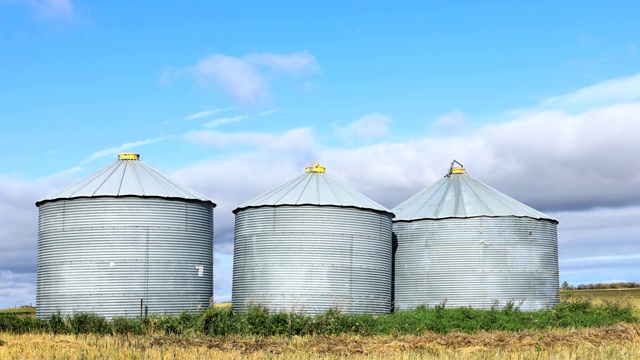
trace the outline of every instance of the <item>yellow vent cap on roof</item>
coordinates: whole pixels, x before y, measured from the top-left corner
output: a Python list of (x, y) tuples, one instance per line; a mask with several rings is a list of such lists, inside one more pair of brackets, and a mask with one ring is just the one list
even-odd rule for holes
[(326, 169), (318, 164), (319, 163), (314, 163), (310, 165), (312, 166), (306, 167), (306, 172), (319, 173), (324, 173)]
[[(466, 174), (466, 171), (464, 167), (461, 163), (454, 159), (451, 163), (450, 169), (448, 175), (446, 176), (453, 174)], [(455, 167), (454, 166), (455, 164), (460, 165)]]
[(118, 159), (121, 160), (139, 160), (139, 154), (131, 153), (121, 153), (119, 154), (118, 155)]

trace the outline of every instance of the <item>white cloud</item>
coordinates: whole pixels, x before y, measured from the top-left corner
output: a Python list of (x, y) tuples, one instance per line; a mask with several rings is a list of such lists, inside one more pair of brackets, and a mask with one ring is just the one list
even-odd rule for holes
[(463, 129), (467, 122), (466, 117), (464, 113), (458, 109), (454, 109), (453, 111), (438, 118), (432, 123), (430, 127), (434, 130), (439, 132), (443, 134), (452, 134)]
[(186, 120), (193, 120), (212, 116), (218, 113), (223, 111), (230, 110), (229, 108), (224, 109), (220, 108), (222, 109), (215, 109), (204, 111), (203, 111), (189, 115), (184, 118)]
[(636, 254), (618, 255), (599, 256), (595, 256), (576, 258), (563, 259), (562, 261), (565, 263), (577, 262), (594, 261), (608, 261), (631, 260), (640, 260), (640, 253)]
[(582, 110), (587, 107), (609, 105), (622, 102), (628, 102), (640, 100), (640, 73), (635, 75), (626, 77), (622, 77), (604, 81), (594, 85), (586, 87), (570, 93), (552, 97), (543, 101), (541, 106), (547, 108), (553, 108), (571, 110)]
[(310, 128), (299, 128), (286, 131), (281, 134), (260, 133), (252, 132), (225, 133), (212, 130), (200, 131), (192, 131), (183, 136), (190, 142), (202, 144), (218, 148), (230, 148), (243, 147), (256, 148), (264, 150), (279, 151), (284, 151), (312, 149), (315, 147), (315, 137)]
[(275, 108), (277, 109), (272, 109), (265, 111), (261, 113), (260, 112), (260, 116), (269, 116), (275, 113), (282, 111), (282, 109)]
[[(353, 148), (328, 148), (318, 144), (317, 135), (309, 129), (295, 129), (278, 134), (201, 132), (188, 133), (185, 137), (191, 141), (234, 151), (221, 158), (212, 159), (180, 170), (175, 174), (184, 182), (214, 199), (220, 205), (216, 209), (216, 247), (230, 253), (233, 236), (233, 209), (243, 202), (289, 180), (302, 173), (305, 166), (316, 160), (327, 168), (327, 174), (352, 187), (385, 206), (391, 208), (448, 173), (451, 160), (456, 159), (465, 165), (469, 174), (518, 200), (548, 213), (559, 220), (561, 278), (575, 284), (623, 277), (634, 279), (637, 259), (625, 258), (630, 254), (640, 254), (637, 219), (640, 214), (640, 169), (630, 166), (640, 149), (640, 104), (624, 104), (590, 110), (576, 115), (555, 111), (531, 111), (510, 121), (486, 126), (472, 133), (458, 136), (430, 137), (410, 141), (381, 143)], [(231, 266), (217, 270), (231, 275)], [(585, 261), (571, 261), (578, 257)]]
[(161, 138), (150, 139), (137, 141), (123, 144), (119, 146), (99, 151), (93, 153), (86, 159), (81, 162), (81, 164), (86, 164), (100, 158), (107, 156), (114, 155), (123, 151), (129, 150), (137, 147), (162, 141), (166, 139), (166, 137), (159, 137)]
[(246, 116), (233, 116), (235, 117), (231, 117), (219, 118), (214, 120), (203, 124), (203, 126), (210, 128), (215, 128), (226, 124), (238, 122), (248, 119), (248, 117)]
[(560, 243), (564, 251), (560, 255), (561, 261), (577, 261), (574, 259), (580, 259), (584, 261), (593, 261), (616, 258), (623, 260), (625, 256), (637, 256), (640, 252), (640, 241), (637, 241), (640, 230), (640, 225), (636, 222), (640, 215), (640, 201), (636, 201), (635, 205), (620, 207), (601, 207), (586, 210), (582, 209), (570, 211), (553, 212), (549, 213), (559, 220)]
[[(560, 112), (538, 112), (505, 124), (489, 126), (478, 132), (475, 136), (486, 141), (488, 153), (496, 161), (493, 175), (487, 172), (486, 177), (504, 182), (505, 191), (510, 191), (517, 194), (523, 192), (522, 197), (538, 206), (554, 209), (586, 208), (592, 206), (620, 206), (638, 201), (640, 192), (640, 173), (627, 165), (635, 163), (635, 155), (640, 149), (640, 103), (597, 108), (577, 115), (570, 115)], [(528, 191), (523, 191), (523, 184), (527, 184)], [(623, 170), (626, 176), (620, 176)]]
[(262, 102), (268, 100), (268, 91), (266, 81), (257, 69), (245, 60), (220, 54), (213, 55), (201, 60), (193, 67), (192, 71), (201, 83), (207, 83), (212, 82), (220, 87), (225, 92), (240, 103), (248, 104)]
[(0, 269), (0, 309), (19, 307), (23, 305), (28, 305), (35, 306), (36, 276), (34, 272), (23, 274), (18, 274)]
[(251, 54), (244, 57), (244, 60), (252, 64), (278, 70), (297, 75), (309, 75), (319, 71), (319, 66), (316, 61), (315, 57), (308, 52), (304, 51), (285, 55), (270, 53), (263, 53)]
[(392, 119), (390, 116), (383, 115), (379, 113), (373, 113), (364, 116), (342, 127), (336, 124), (333, 124), (333, 132), (336, 137), (347, 140), (366, 139), (379, 139), (389, 135), (389, 128), (388, 126)]
[(299, 52), (288, 54), (280, 54), (266, 53), (250, 54), (243, 57), (234, 57), (222, 54), (211, 55), (201, 60), (188, 70), (202, 83), (207, 84), (213, 84), (241, 104), (254, 104), (267, 102), (269, 98), (268, 84), (263, 71), (274, 70), (298, 76), (307, 76), (319, 71), (319, 66), (312, 54), (306, 52)]
[[(304, 172), (304, 167), (315, 161), (327, 167), (327, 174), (389, 208), (396, 205), (446, 174), (452, 159), (462, 161), (470, 175), (522, 202), (547, 213), (560, 221), (559, 232), (561, 279), (574, 284), (624, 278), (638, 282), (636, 255), (640, 253), (640, 224), (640, 169), (636, 165), (636, 154), (640, 153), (640, 102), (599, 107), (573, 114), (562, 111), (532, 109), (504, 122), (487, 125), (472, 132), (454, 136), (432, 136), (408, 141), (379, 143), (352, 148), (323, 146), (320, 136), (308, 128), (298, 128), (278, 133), (195, 131), (183, 135), (186, 141), (226, 150), (220, 155), (177, 170), (170, 176), (211, 198), (218, 206), (215, 210), (216, 300), (221, 301), (230, 294), (231, 261), (234, 217), (231, 211), (240, 204)], [(51, 187), (53, 180), (30, 182), (18, 178), (0, 177), (0, 215), (0, 269), (17, 273), (34, 272), (37, 223), (37, 210), (33, 203), (45, 194), (44, 187)], [(356, 134), (356, 129), (367, 121), (361, 119), (344, 127)], [(388, 122), (381, 121), (387, 131)]]
[(77, 180), (72, 171), (66, 171), (42, 179), (30, 180), (18, 176), (0, 175), (0, 308), (30, 304), (35, 304), (35, 279), (37, 248), (38, 210), (34, 203), (46, 195), (67, 185)]
[(327, 148), (317, 143), (317, 136), (308, 128), (294, 129), (278, 134), (247, 132), (228, 133), (213, 131), (194, 131), (185, 135), (186, 140), (222, 149), (234, 149), (238, 155), (255, 151), (270, 153), (275, 157), (281, 152), (299, 153), (301, 158), (320, 161), (327, 166), (329, 173), (357, 186), (382, 204), (391, 207), (445, 174), (452, 159), (456, 159), (466, 165), (470, 174), (519, 200), (544, 211), (555, 211), (625, 206), (640, 203), (640, 170), (630, 165), (636, 163), (635, 155), (640, 152), (640, 103), (612, 106), (595, 109), (576, 115), (571, 115), (556, 111), (542, 111), (531, 113), (505, 123), (488, 125), (471, 134), (462, 136), (430, 137), (404, 142), (382, 143), (352, 148)]

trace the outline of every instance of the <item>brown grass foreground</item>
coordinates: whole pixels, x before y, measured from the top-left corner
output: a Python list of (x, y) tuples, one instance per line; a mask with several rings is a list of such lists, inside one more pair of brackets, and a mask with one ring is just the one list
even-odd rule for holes
[(171, 337), (136, 337), (83, 335), (79, 336), (42, 334), (14, 335), (0, 334), (0, 359), (202, 359), (332, 359), (339, 358), (362, 359), (510, 359), (550, 358), (561, 359), (640, 359), (640, 324), (620, 324), (608, 328), (536, 332), (511, 333), (507, 332), (481, 332), (476, 334), (454, 333), (443, 335), (429, 333), (419, 336), (394, 336), (360, 337), (355, 336), (243, 338), (237, 337), (218, 338), (204, 337), (189, 338)]

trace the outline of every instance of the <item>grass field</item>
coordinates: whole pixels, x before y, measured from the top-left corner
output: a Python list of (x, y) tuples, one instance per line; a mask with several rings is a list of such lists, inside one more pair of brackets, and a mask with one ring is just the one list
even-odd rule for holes
[(603, 301), (617, 301), (630, 302), (640, 309), (640, 288), (633, 288), (631, 289), (609, 289), (587, 290), (561, 290), (561, 298), (564, 299), (572, 298), (577, 299), (587, 299), (591, 300), (595, 303), (600, 303)]
[(483, 332), (471, 334), (453, 332), (445, 335), (429, 333), (418, 336), (377, 336), (373, 337), (345, 336), (275, 337), (264, 338), (256, 337), (197, 337), (137, 336), (61, 335), (39, 334), (16, 335), (0, 334), (0, 359), (146, 359), (150, 360), (171, 359), (332, 359), (340, 358), (357, 359), (637, 359), (640, 354), (640, 325), (620, 324), (607, 328), (538, 332)]
[[(459, 332), (454, 330), (443, 335), (428, 331), (417, 335), (396, 334), (367, 336), (350, 334), (335, 335), (287, 336), (270, 336), (238, 335), (214, 337), (191, 333), (179, 335), (156, 332), (150, 335), (100, 335), (90, 334), (68, 335), (54, 335), (50, 333), (16, 334), (0, 333), (0, 359), (147, 359), (151, 360), (170, 359), (336, 359), (340, 358), (355, 359), (640, 359), (640, 323), (621, 323), (593, 328), (572, 328), (549, 330)], [(580, 301), (587, 299), (596, 304), (619, 302), (634, 304), (640, 313), (640, 289), (624, 289), (620, 290), (587, 290), (561, 291), (563, 301)], [(11, 313), (20, 309), (8, 309)]]
[(35, 307), (27, 306), (22, 306), (18, 308), (0, 309), (0, 314), (5, 313), (9, 313), (23, 315), (34, 315), (35, 317), (35, 311), (36, 311)]

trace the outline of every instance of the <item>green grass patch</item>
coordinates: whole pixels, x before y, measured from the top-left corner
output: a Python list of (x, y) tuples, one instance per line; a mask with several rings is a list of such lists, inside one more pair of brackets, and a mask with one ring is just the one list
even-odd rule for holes
[(336, 310), (330, 310), (315, 316), (284, 312), (272, 313), (262, 306), (254, 306), (245, 313), (236, 313), (229, 307), (211, 307), (200, 313), (184, 313), (178, 316), (152, 316), (148, 318), (134, 318), (118, 317), (108, 320), (95, 314), (79, 313), (67, 316), (56, 313), (45, 319), (8, 313), (0, 314), (0, 332), (15, 333), (29, 333), (46, 332), (58, 334), (85, 334), (142, 335), (149, 334), (190, 336), (203, 334), (211, 336), (284, 336), (307, 335), (400, 335), (409, 334), (418, 335), (426, 332), (445, 333), (456, 331), (471, 333), (482, 331), (525, 331), (609, 326), (620, 322), (633, 323), (640, 322), (639, 310), (630, 303), (605, 301), (596, 303), (586, 299), (569, 299), (552, 308), (538, 311), (523, 312), (511, 303), (500, 309), (483, 310), (468, 308), (447, 308), (443, 305), (430, 308), (424, 306), (408, 311), (402, 311), (387, 315), (348, 315)]

